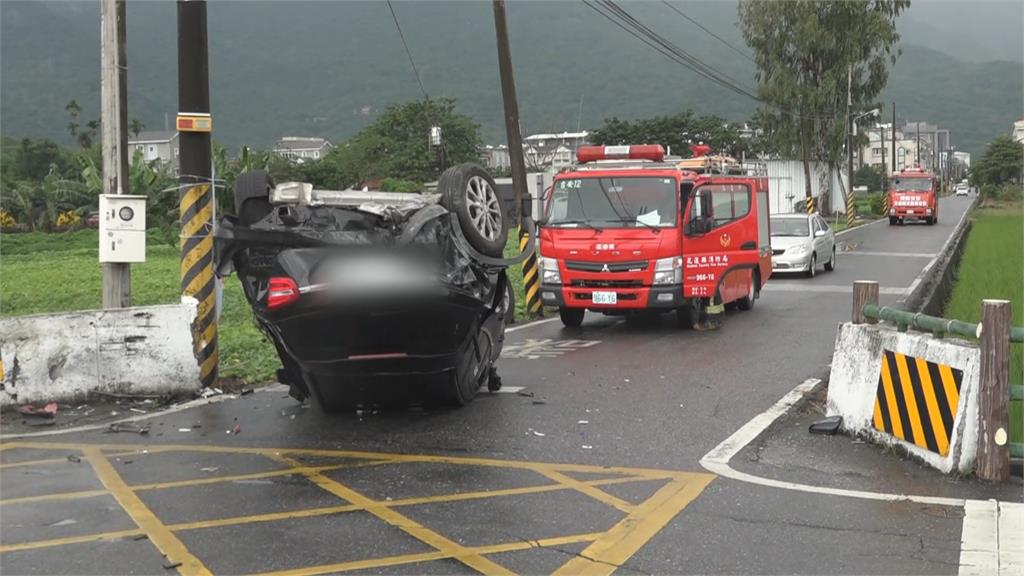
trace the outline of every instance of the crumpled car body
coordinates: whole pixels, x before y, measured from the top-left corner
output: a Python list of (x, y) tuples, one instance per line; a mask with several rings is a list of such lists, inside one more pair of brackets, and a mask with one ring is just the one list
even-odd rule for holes
[[(395, 194), (360, 191), (315, 191), (303, 184), (272, 185), (266, 175), (244, 176), (236, 186), (236, 210), (240, 215), (222, 218), (215, 239), (219, 274), (236, 271), (258, 326), (275, 345), (283, 366), (277, 376), (299, 400), (309, 396), (327, 411), (379, 404), (402, 398), (440, 399), (456, 405), (468, 404), (481, 386), (500, 387), (494, 364), (501, 352), (506, 324), (511, 322), (514, 306), (503, 259), (476, 249), (505, 243), (508, 222), (503, 222), (488, 245), (486, 235), (472, 236), (473, 231), (452, 207), (451, 195), (463, 193), (467, 178), (450, 179), (437, 195)], [(242, 206), (257, 199), (257, 208)], [(478, 166), (468, 173), (480, 175)]]

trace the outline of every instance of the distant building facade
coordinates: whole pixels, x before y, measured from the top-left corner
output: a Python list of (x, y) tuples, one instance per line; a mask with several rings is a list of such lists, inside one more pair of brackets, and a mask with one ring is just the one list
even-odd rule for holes
[[(523, 139), (524, 161), (528, 170), (541, 170), (548, 168), (560, 169), (570, 165), (574, 162), (576, 150), (583, 145), (589, 144), (590, 133), (586, 131), (580, 132), (571, 132), (536, 134), (528, 136)], [(506, 170), (510, 168), (510, 159), (508, 146), (503, 144), (496, 146), (486, 146), (482, 153), (482, 160), (489, 169), (496, 170)]]
[(1014, 122), (1012, 134), (1014, 141), (1024, 143), (1024, 117)]
[(280, 139), (274, 147), (273, 152), (278, 155), (293, 161), (300, 163), (312, 160), (317, 160), (325, 156), (333, 146), (327, 139), (318, 137), (302, 137), (288, 136)]
[(179, 133), (175, 131), (142, 131), (128, 139), (129, 162), (133, 162), (137, 151), (141, 153), (142, 160), (147, 163), (157, 161), (170, 168), (172, 172), (177, 173), (179, 163), (180, 147)]

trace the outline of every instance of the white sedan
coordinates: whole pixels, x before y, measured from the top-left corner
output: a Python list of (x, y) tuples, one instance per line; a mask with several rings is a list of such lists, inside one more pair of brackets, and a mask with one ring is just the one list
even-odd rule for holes
[(771, 231), (772, 261), (773, 272), (802, 272), (811, 277), (815, 276), (818, 266), (823, 264), (826, 271), (834, 271), (836, 263), (836, 248), (834, 232), (823, 218), (817, 214), (786, 214), (771, 216)]

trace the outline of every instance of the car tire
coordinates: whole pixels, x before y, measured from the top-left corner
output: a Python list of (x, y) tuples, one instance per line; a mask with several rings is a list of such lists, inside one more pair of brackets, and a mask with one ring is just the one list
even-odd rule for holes
[(759, 274), (755, 271), (752, 276), (748, 290), (748, 294), (736, 301), (736, 307), (742, 311), (749, 311), (753, 309), (758, 295), (760, 282)]
[(814, 278), (816, 274), (817, 262), (815, 253), (812, 253), (808, 268), (806, 272), (806, 276), (810, 278)]
[(704, 313), (704, 306), (700, 301), (696, 301), (676, 309), (677, 322), (680, 327), (693, 330), (697, 328), (703, 319)]
[(830, 272), (835, 270), (836, 263), (836, 256), (835, 249), (834, 247), (831, 253), (830, 258), (825, 264), (824, 267), (826, 271)]
[(490, 347), (489, 339), (484, 332), (480, 330), (476, 345), (472, 345), (466, 350), (464, 359), (456, 369), (448, 372), (445, 376), (447, 392), (446, 396), (450, 405), (457, 407), (465, 406), (473, 401), (481, 387), (488, 385), (488, 380), (491, 374)]
[(579, 328), (582, 324), (585, 314), (585, 309), (581, 308), (575, 308), (559, 307), (559, 316), (564, 326), (570, 328)]
[(261, 220), (271, 212), (270, 195), (274, 187), (274, 183), (269, 173), (263, 170), (252, 170), (239, 175), (236, 180), (233, 191), (235, 208), (235, 212), (241, 224), (249, 226)]
[(508, 235), (509, 220), (493, 179), (485, 169), (478, 165), (469, 162), (448, 168), (439, 179), (438, 191), (442, 194), (441, 204), (447, 209), (456, 214), (461, 230), (472, 247), (486, 256), (499, 258), (503, 255)]

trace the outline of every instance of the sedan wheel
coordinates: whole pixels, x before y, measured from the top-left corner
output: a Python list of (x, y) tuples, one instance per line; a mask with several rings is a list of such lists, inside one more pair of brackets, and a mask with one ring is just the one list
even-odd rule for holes
[(830, 272), (835, 270), (836, 256), (834, 247), (831, 253), (830, 258), (825, 264), (825, 270)]
[(817, 264), (816, 259), (816, 255), (812, 253), (808, 269), (806, 275), (811, 278), (815, 277)]

